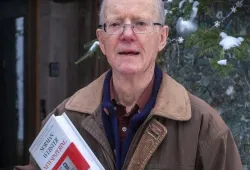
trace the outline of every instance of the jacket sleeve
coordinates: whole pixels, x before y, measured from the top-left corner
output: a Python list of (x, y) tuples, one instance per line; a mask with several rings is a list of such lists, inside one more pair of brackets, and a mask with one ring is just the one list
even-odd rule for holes
[(200, 150), (200, 154), (199, 158), (200, 160), (197, 166), (199, 170), (201, 169), (206, 170), (242, 170), (242, 164), (241, 162), (239, 153), (230, 130), (228, 130), (225, 132), (210, 143), (209, 144), (209, 141), (207, 146)]

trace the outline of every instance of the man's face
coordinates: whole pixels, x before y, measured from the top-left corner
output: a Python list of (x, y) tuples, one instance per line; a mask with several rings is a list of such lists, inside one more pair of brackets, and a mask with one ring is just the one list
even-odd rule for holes
[[(148, 33), (142, 34), (138, 34), (134, 33), (130, 25), (126, 25), (126, 27), (121, 34), (114, 35), (106, 34), (103, 30), (99, 29), (97, 31), (97, 36), (99, 40), (102, 52), (106, 55), (107, 59), (113, 70), (118, 72), (122, 74), (138, 74), (142, 73), (146, 71), (154, 66), (157, 55), (158, 52), (163, 49), (166, 44), (167, 35), (168, 31), (166, 26), (163, 27), (159, 26), (153, 26), (153, 31)], [(159, 22), (159, 14), (157, 10), (155, 0), (106, 0), (104, 8), (104, 23), (114, 21), (121, 21), (126, 24), (131, 24), (138, 20), (145, 20), (151, 22)]]

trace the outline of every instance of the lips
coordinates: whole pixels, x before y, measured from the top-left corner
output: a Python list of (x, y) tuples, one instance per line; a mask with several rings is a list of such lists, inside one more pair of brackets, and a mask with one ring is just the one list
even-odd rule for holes
[(141, 54), (137, 51), (122, 51), (118, 53), (121, 55), (137, 55)]

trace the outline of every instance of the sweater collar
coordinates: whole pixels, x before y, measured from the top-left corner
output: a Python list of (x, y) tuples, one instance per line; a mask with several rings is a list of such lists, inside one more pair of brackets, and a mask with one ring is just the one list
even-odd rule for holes
[[(175, 120), (184, 121), (188, 121), (191, 117), (191, 111), (190, 100), (187, 92), (185, 88), (165, 73), (163, 73), (162, 80), (154, 108), (151, 110), (151, 114)], [(84, 113), (91, 114), (96, 110), (102, 101), (103, 91), (103, 85), (107, 72), (106, 72), (97, 79), (85, 87), (76, 92), (72, 97), (71, 96), (64, 107), (68, 110), (75, 111)]]

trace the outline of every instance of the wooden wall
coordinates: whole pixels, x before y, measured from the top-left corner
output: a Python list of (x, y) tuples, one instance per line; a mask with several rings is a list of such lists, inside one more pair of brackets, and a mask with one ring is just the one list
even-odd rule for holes
[[(98, 54), (88, 59), (77, 65), (74, 62), (88, 51), (82, 47), (84, 44), (96, 38), (96, 29), (98, 25), (98, 13), (100, 2), (99, 0), (87, 0), (63, 1), (63, 3), (59, 3), (59, 1), (53, 2), (49, 0), (44, 0), (40, 2), (40, 30), (39, 34), (40, 40), (40, 89), (41, 111), (42, 119), (48, 114), (60, 103), (66, 98), (72, 95), (79, 89), (87, 85), (110, 67), (107, 64), (105, 57)], [(58, 70), (59, 74), (56, 76), (50, 76), (50, 69), (49, 67), (51, 63), (59, 63)]]

